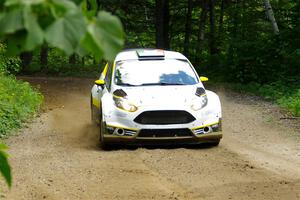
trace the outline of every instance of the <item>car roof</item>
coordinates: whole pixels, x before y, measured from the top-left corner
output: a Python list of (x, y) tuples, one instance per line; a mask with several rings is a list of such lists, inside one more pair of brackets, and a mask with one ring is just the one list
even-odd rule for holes
[(116, 62), (120, 61), (131, 60), (138, 60), (143, 57), (144, 58), (151, 58), (151, 60), (156, 60), (156, 58), (161, 60), (162, 58), (165, 59), (172, 59), (187, 60), (187, 58), (185, 56), (178, 52), (172, 51), (163, 50), (159, 49), (144, 49), (140, 48), (142, 49), (129, 49), (121, 51), (116, 57), (115, 60)]

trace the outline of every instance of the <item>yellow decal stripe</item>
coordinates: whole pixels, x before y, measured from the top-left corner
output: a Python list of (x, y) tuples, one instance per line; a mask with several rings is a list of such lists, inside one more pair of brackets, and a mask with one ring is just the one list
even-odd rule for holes
[(107, 123), (107, 126), (115, 128), (127, 129), (126, 130), (138, 131), (138, 129), (130, 128), (118, 126), (112, 125), (108, 125)]
[(113, 94), (113, 97), (118, 98), (123, 98), (125, 97), (118, 96)]
[(200, 128), (204, 128), (205, 127), (214, 125), (220, 123), (218, 122), (213, 122), (215, 123), (211, 123), (206, 125), (199, 126), (192, 129), (193, 130), (199, 129)]
[(103, 72), (102, 73), (103, 77), (105, 77), (107, 72), (108, 67), (108, 63), (107, 63), (104, 68)]
[(92, 101), (93, 105), (97, 107), (98, 108), (100, 108), (100, 101), (99, 103), (98, 99), (94, 98), (92, 98)]

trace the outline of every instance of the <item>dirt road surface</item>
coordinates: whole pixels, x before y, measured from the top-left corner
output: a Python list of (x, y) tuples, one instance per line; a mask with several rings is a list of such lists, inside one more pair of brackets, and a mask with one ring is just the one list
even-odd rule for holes
[(197, 199), (214, 200), (235, 199), (300, 200), (300, 128), (298, 120), (279, 120), (280, 113), (276, 107), (252, 97), (238, 95), (216, 88), (217, 92), (221, 97), (223, 109), (223, 129), (224, 137), (219, 147), (210, 148), (203, 146), (198, 148), (185, 146), (129, 149), (121, 149), (109, 151), (102, 151), (98, 146), (98, 127), (90, 123), (89, 105), (90, 89), (94, 80), (70, 78), (24, 78), (34, 85), (38, 85), (45, 96), (45, 112), (14, 136), (10, 137), (7, 141), (10, 147), (9, 153), (13, 172), (13, 186), (9, 191), (1, 179), (0, 184), (2, 198), (15, 200), (22, 199), (26, 200), (35, 199), (68, 200), (81, 199), (85, 200), (94, 199), (131, 199), (135, 200), (150, 199)]

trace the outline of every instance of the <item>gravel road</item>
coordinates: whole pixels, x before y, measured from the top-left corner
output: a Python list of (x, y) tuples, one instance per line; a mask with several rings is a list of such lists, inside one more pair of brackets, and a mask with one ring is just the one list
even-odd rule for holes
[(45, 97), (44, 112), (25, 127), (6, 141), (10, 147), (9, 153), (13, 172), (13, 186), (9, 191), (1, 179), (0, 182), (1, 194), (0, 198), (16, 200), (21, 199), (27, 200), (34, 199), (72, 200), (81, 199), (85, 200), (94, 199), (132, 200), (155, 199), (159, 200), (170, 199), (189, 199), (221, 200), (228, 199), (245, 200), (249, 199), (284, 200), (300, 200), (300, 120), (280, 120), (281, 113), (275, 106), (253, 97), (245, 96), (215, 88), (221, 98), (223, 109), (223, 129), (224, 137), (218, 147), (194, 146), (163, 146), (154, 148), (118, 149), (110, 151), (102, 151), (98, 146), (98, 127), (91, 123), (89, 105), (90, 90), (93, 80), (76, 78), (22, 78), (39, 87)]

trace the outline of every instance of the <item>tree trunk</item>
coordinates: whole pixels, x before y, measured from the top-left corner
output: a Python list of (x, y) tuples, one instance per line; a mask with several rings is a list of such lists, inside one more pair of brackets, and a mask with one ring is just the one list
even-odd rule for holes
[(43, 69), (47, 68), (48, 60), (48, 50), (49, 50), (47, 45), (46, 44), (42, 46), (40, 52), (40, 61), (41, 69)]
[(76, 54), (73, 54), (69, 56), (69, 64), (76, 64)]
[(219, 34), (218, 32), (219, 37), (219, 39), (222, 34), (223, 30), (224, 11), (225, 5), (225, 0), (222, 0), (221, 2), (220, 15), (219, 22), (219, 26), (218, 30)]
[(215, 4), (215, 0), (209, 0), (209, 11), (210, 27), (210, 32), (209, 43), (210, 55), (218, 54), (216, 53), (218, 52), (216, 46), (215, 29), (215, 15), (214, 10)]
[(185, 30), (185, 35), (184, 46), (184, 50), (183, 52), (186, 57), (190, 56), (189, 55), (190, 42), (191, 28), (192, 9), (192, 0), (188, 0), (187, 11), (186, 17)]
[(232, 14), (231, 12), (232, 18), (233, 28), (229, 30), (230, 34), (230, 39), (227, 55), (227, 65), (230, 66), (234, 64), (234, 57), (236, 49), (236, 45), (235, 43), (238, 33), (238, 15), (239, 11), (238, 9), (238, 5), (240, 2), (240, 0), (236, 0), (234, 3), (234, 9)]
[(92, 7), (91, 3), (87, 0), (86, 3), (87, 9), (88, 11), (92, 9)]
[(199, 64), (201, 61), (201, 57), (200, 57), (204, 41), (205, 33), (205, 25), (206, 23), (208, 10), (207, 5), (205, 2), (202, 8), (202, 11), (199, 20), (199, 29), (197, 38), (198, 42), (196, 55), (197, 55), (196, 59), (196, 63)]
[(220, 14), (219, 18), (218, 31), (216, 41), (217, 44), (216, 45), (217, 51), (220, 52), (221, 50), (222, 45), (223, 41), (222, 42), (223, 36), (222, 38), (223, 34), (223, 30), (224, 14), (225, 4), (225, 0), (223, 0), (221, 1), (220, 10)]
[(20, 54), (21, 63), (22, 71), (23, 72), (28, 72), (28, 68), (31, 63), (33, 57), (33, 53), (31, 52), (24, 52)]
[(156, 18), (156, 47), (158, 48), (165, 49), (169, 49), (169, 0), (156, 0), (156, 14), (155, 12)]
[(269, 0), (264, 0), (265, 7), (267, 16), (270, 21), (271, 21), (273, 28), (275, 34), (279, 34), (279, 29), (274, 15), (271, 4)]
[(96, 0), (97, 4), (97, 12), (101, 10), (101, 7), (100, 0)]

